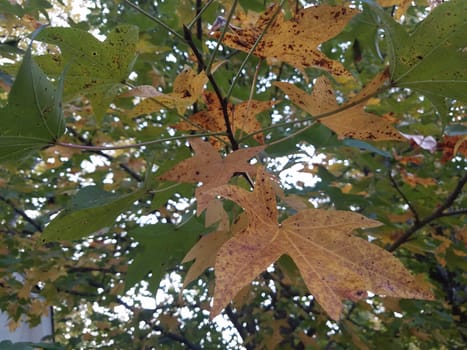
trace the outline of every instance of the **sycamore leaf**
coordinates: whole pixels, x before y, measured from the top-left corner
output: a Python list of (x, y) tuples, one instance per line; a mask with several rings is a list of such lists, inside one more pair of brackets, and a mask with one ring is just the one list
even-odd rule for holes
[(448, 97), (466, 101), (467, 95), (467, 67), (466, 63), (467, 54), (465, 36), (467, 29), (467, 23), (464, 16), (467, 11), (467, 2), (463, 0), (452, 0), (438, 6), (422, 21), (418, 25), (412, 35), (407, 34), (403, 27), (396, 22), (384, 11), (380, 7), (369, 1), (365, 3), (376, 18), (376, 22), (384, 28), (387, 41), (392, 83), (395, 86), (417, 90), (424, 94), (429, 98), (438, 97)]
[[(338, 77), (350, 78), (351, 75), (340, 62), (330, 59), (317, 49), (319, 45), (340, 33), (351, 18), (359, 12), (346, 7), (321, 5), (299, 10), (291, 20), (286, 22), (281, 12), (273, 19), (277, 9), (277, 5), (273, 5), (262, 14), (254, 27), (249, 26), (239, 29), (232, 28), (234, 32), (226, 34), (223, 40), (224, 45), (246, 52), (250, 50), (270, 21), (274, 21), (270, 26), (255, 49), (253, 54), (262, 58), (274, 58), (286, 62), (300, 70), (311, 67), (325, 70)], [(213, 35), (218, 38), (221, 34), (217, 32)]]
[(161, 224), (149, 225), (129, 231), (129, 235), (135, 239), (139, 244), (134, 260), (129, 266), (125, 282), (125, 290), (127, 290), (140, 281), (145, 279), (149, 272), (153, 273), (147, 280), (149, 284), (149, 290), (154, 291), (158, 288), (160, 281), (167, 270), (179, 264), (182, 258), (196, 242), (202, 232), (206, 230), (198, 219), (194, 218), (180, 226), (165, 224)]
[[(331, 113), (333, 114), (318, 120), (323, 124), (337, 133), (340, 138), (354, 138), (362, 140), (393, 140), (404, 141), (404, 138), (389, 122), (382, 118), (364, 111), (366, 100), (358, 102), (366, 97), (376, 93), (388, 78), (386, 71), (380, 74), (356, 95), (345, 104), (341, 106), (337, 104), (335, 95), (333, 91), (331, 83), (327, 78), (323, 77), (318, 78), (311, 94), (309, 94), (289, 83), (281, 82), (275, 82), (274, 85), (278, 86), (282, 91), (288, 95), (290, 99), (302, 109), (313, 116), (317, 116), (326, 113)], [(337, 113), (332, 113), (335, 109)], [(344, 109), (340, 111), (336, 110)]]
[(32, 151), (41, 149), (54, 143), (65, 131), (65, 123), (63, 118), (62, 105), (63, 75), (59, 79), (57, 89), (53, 85), (31, 57), (31, 49), (29, 48), (26, 53), (8, 97), (8, 105), (0, 110), (0, 160), (11, 158), (18, 159)]
[(75, 28), (46, 28), (38, 35), (37, 39), (60, 47), (62, 56), (53, 58), (54, 63), (62, 67), (69, 64), (65, 84), (64, 94), (66, 101), (79, 95), (85, 95), (91, 102), (95, 115), (98, 120), (102, 118), (109, 105), (118, 94), (131, 70), (135, 57), (135, 50), (138, 37), (138, 27), (129, 25), (121, 25), (113, 29), (107, 36), (106, 40), (102, 42), (89, 33)]
[[(130, 117), (134, 117), (145, 114), (150, 114), (158, 111), (162, 109), (176, 109), (179, 114), (183, 115), (188, 107), (196, 102), (201, 95), (208, 80), (205, 70), (197, 74), (189, 67), (185, 66), (183, 70), (175, 79), (173, 85), (173, 92), (165, 94), (158, 91), (155, 87), (148, 85), (138, 86), (131, 90), (121, 95), (122, 97), (133, 96), (144, 97), (145, 99), (131, 110), (127, 113)], [(213, 66), (213, 72), (224, 62), (221, 62)]]
[(424, 286), (420, 286), (399, 261), (388, 252), (358, 237), (352, 235), (352, 231), (358, 228), (379, 226), (380, 223), (353, 212), (332, 210), (312, 209), (303, 210), (279, 224), (274, 190), (267, 175), (262, 168), (258, 168), (254, 192), (249, 192), (233, 185), (224, 185), (207, 192), (232, 200), (243, 207), (249, 219), (247, 228), (234, 236), (221, 247), (217, 254), (215, 266), (216, 282), (211, 318), (217, 315), (236, 294), (283, 254), (290, 256), (297, 266), (307, 287), (320, 305), (332, 319), (338, 320), (342, 313), (342, 299), (358, 300), (365, 297), (368, 290), (378, 294), (407, 298), (432, 299), (434, 295)]
[[(194, 114), (188, 118), (190, 122), (180, 122), (173, 126), (175, 128), (179, 130), (197, 130), (219, 132), (226, 131), (226, 126), (221, 105), (215, 93), (208, 91), (204, 92), (204, 99), (208, 109)], [(277, 102), (275, 101), (264, 101), (250, 100), (236, 105), (228, 104), (228, 111), (230, 123), (235, 134), (241, 130), (247, 133), (252, 133), (261, 129), (261, 125), (256, 118), (256, 115), (269, 109)], [(219, 150), (225, 147), (217, 138), (210, 138), (210, 142)], [(253, 138), (260, 144), (264, 143), (264, 138), (262, 133), (257, 133)], [(224, 136), (219, 137), (228, 143), (228, 138)]]
[(160, 177), (161, 180), (166, 180), (178, 182), (197, 183), (202, 181), (202, 186), (196, 189), (196, 196), (198, 203), (198, 215), (207, 207), (208, 203), (212, 196), (207, 196), (204, 192), (208, 189), (216, 187), (227, 183), (234, 174), (239, 172), (248, 173), (254, 175), (256, 171), (256, 167), (248, 163), (249, 160), (264, 149), (264, 146), (241, 149), (231, 153), (224, 158), (222, 158), (212, 145), (199, 139), (191, 139), (190, 144), (194, 151), (195, 155), (179, 163)]

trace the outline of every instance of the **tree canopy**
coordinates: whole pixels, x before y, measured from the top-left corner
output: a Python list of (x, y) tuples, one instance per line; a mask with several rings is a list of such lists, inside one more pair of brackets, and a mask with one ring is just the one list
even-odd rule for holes
[[(21, 349), (212, 349), (462, 349), (466, 342), (466, 266), (467, 96), (467, 2), (463, 0), (321, 0), (309, 1), (217, 0), (132, 1), (0, 0), (0, 305), (10, 318), (10, 330), (25, 320), (32, 326), (53, 309), (54, 335), (42, 343), (15, 344)], [(16, 346), (4, 341), (0, 346)]]

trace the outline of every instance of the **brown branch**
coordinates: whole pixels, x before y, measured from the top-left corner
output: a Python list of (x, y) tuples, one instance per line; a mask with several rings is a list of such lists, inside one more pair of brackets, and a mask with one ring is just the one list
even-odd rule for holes
[[(237, 314), (235, 313), (230, 305), (229, 305), (225, 307), (225, 312), (229, 319), (229, 320), (233, 325), (244, 342), (246, 338), (247, 339), (248, 335), (245, 329), (240, 322), (240, 321)], [(248, 345), (244, 343), (244, 346), (248, 349), (249, 349)]]
[(40, 224), (38, 223), (29, 216), (27, 214), (25, 211), (19, 208), (10, 200), (2, 196), (0, 196), (0, 200), (7, 204), (8, 205), (13, 209), (13, 211), (20, 215), (23, 219), (33, 226), (36, 229), (40, 232), (44, 231), (43, 230)]
[[(144, 178), (140, 175), (138, 174), (127, 165), (123, 163), (119, 162), (119, 167), (129, 174), (132, 178), (139, 182), (143, 182)], [(70, 127), (67, 127), (67, 130), (76, 138), (81, 142), (88, 146), (94, 146), (92, 143), (74, 129)], [(104, 157), (110, 161), (114, 161), (115, 158), (99, 150), (88, 150), (88, 151), (99, 155)]]
[(408, 199), (405, 195), (400, 188), (392, 175), (391, 170), (389, 170), (388, 175), (391, 183), (396, 190), (404, 201), (408, 206), (413, 215), (415, 220), (415, 224), (417, 224), (420, 222), (420, 218), (415, 208)]
[[(443, 212), (450, 207), (461, 193), (463, 188), (467, 181), (467, 171), (463, 176), (458, 182), (456, 186), (442, 204), (431, 214), (425, 218), (417, 222), (406, 231), (389, 246), (387, 250), (391, 252), (396, 250), (400, 246), (406, 242), (414, 233), (429, 223), (441, 217), (450, 216), (450, 212)], [(463, 209), (458, 212), (464, 213), (466, 209)]]
[[(228, 103), (227, 99), (223, 97), (222, 93), (218, 85), (211, 72), (206, 72), (207, 77), (213, 88), (219, 100), (221, 107), (224, 119), (226, 126), (226, 132), (230, 142), (233, 150), (237, 150), (239, 147), (237, 140), (235, 138), (232, 127), (230, 121), (228, 110)], [(201, 54), (196, 46), (193, 41), (192, 34), (188, 27), (183, 26), (184, 34), (185, 39), (188, 44), (192, 50), (197, 59), (199, 66), (203, 69), (207, 68), (203, 58)]]

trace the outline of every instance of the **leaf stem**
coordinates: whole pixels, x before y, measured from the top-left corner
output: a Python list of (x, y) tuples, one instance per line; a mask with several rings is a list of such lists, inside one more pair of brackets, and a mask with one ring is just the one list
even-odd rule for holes
[(209, 0), (199, 11), (196, 15), (187, 26), (190, 30), (192, 28), (195, 23), (197, 23), (198, 20), (202, 15), (209, 7), (214, 1), (215, 0)]
[(420, 218), (415, 208), (405, 195), (400, 188), (392, 175), (391, 170), (389, 170), (388, 175), (391, 183), (396, 190), (408, 206), (413, 215), (415, 220), (415, 224), (419, 224), (420, 222)]
[(222, 131), (217, 133), (196, 134), (190, 135), (184, 135), (165, 138), (149, 141), (134, 144), (113, 146), (99, 146), (83, 145), (75, 144), (60, 142), (56, 142), (55, 145), (56, 145), (68, 148), (83, 150), (96, 151), (115, 150), (136, 148), (170, 141), (179, 140), (198, 137), (208, 137), (218, 135), (226, 135)]
[(176, 37), (181, 40), (184, 41), (184, 40), (183, 36), (179, 33), (177, 32), (165, 23), (156, 17), (152, 16), (151, 14), (147, 12), (137, 5), (128, 0), (124, 0), (124, 2), (142, 14), (147, 17), (161, 26)]

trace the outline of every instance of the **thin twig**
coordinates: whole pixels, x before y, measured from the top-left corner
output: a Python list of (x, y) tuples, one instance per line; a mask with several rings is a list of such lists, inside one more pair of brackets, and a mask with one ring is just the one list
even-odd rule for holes
[(415, 223), (416, 224), (420, 223), (420, 218), (416, 209), (415, 208), (405, 195), (400, 188), (392, 175), (391, 170), (389, 170), (388, 175), (391, 183), (396, 190), (408, 206), (414, 217)]
[[(417, 231), (429, 223), (439, 218), (444, 216), (448, 216), (449, 212), (445, 213), (444, 211), (450, 207), (456, 199), (461, 193), (464, 186), (467, 181), (467, 171), (459, 181), (456, 186), (453, 190), (441, 205), (431, 214), (425, 218), (416, 223), (407, 230), (386, 249), (391, 252), (395, 250), (404, 243)], [(462, 208), (461, 213), (466, 212)]]
[(177, 32), (165, 23), (159, 19), (153, 16), (147, 12), (137, 5), (128, 0), (124, 0), (126, 4), (127, 4), (142, 14), (147, 17), (161, 26), (176, 37), (181, 40), (184, 41), (184, 40), (183, 36), (179, 33)]
[[(228, 110), (228, 99), (224, 98), (220, 89), (216, 81), (213, 76), (210, 72), (206, 72), (207, 77), (213, 88), (219, 100), (223, 114), (225, 125), (226, 123), (226, 133), (229, 140), (231, 144), (233, 150), (238, 150), (238, 143), (234, 135), (231, 125)], [(204, 60), (201, 54), (196, 46), (193, 41), (191, 31), (184, 25), (184, 31), (185, 39), (188, 44), (192, 50), (196, 57), (199, 65), (205, 69), (206, 67)]]
[(38, 223), (29, 216), (27, 214), (25, 211), (19, 208), (10, 200), (2, 196), (0, 196), (0, 200), (9, 205), (13, 210), (15, 212), (21, 216), (26, 221), (30, 224), (36, 229), (40, 232), (44, 231), (43, 230), (40, 224)]
[(145, 146), (152, 145), (169, 141), (182, 140), (190, 138), (201, 137), (207, 137), (219, 135), (226, 135), (226, 133), (220, 132), (216, 133), (196, 134), (188, 135), (184, 135), (165, 138), (149, 141), (133, 144), (113, 146), (106, 146), (84, 145), (74, 144), (61, 142), (57, 142), (54, 144), (64, 147), (82, 150), (94, 151), (117, 150), (125, 149), (138, 148)]

